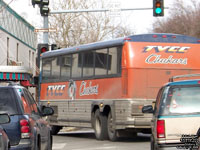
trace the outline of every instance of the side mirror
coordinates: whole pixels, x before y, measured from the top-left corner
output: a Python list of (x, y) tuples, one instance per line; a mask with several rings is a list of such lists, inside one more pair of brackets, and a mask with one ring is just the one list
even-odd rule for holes
[(8, 114), (0, 114), (0, 124), (5, 124), (10, 122), (10, 118)]
[(43, 106), (42, 109), (42, 115), (45, 116), (53, 115), (54, 114), (54, 110), (50, 107)]
[(146, 105), (148, 106), (144, 106), (142, 109), (142, 112), (145, 113), (153, 113), (154, 111), (152, 105)]

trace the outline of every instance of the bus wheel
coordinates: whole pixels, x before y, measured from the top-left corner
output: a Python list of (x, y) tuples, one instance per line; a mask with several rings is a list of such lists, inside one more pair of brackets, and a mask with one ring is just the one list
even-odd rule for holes
[(106, 128), (107, 122), (107, 117), (100, 112), (99, 109), (97, 109), (94, 116), (93, 124), (95, 132), (96, 139), (99, 140), (103, 140), (107, 139), (107, 126)]
[(110, 110), (108, 117), (107, 126), (108, 132), (108, 136), (110, 141), (116, 141), (118, 137), (117, 136), (117, 130), (115, 130), (114, 125), (113, 119), (111, 111)]
[(51, 126), (51, 135), (55, 135), (63, 128), (61, 126)]

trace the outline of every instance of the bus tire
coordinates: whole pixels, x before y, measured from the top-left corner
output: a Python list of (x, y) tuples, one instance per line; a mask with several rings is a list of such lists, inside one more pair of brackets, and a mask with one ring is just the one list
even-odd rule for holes
[(57, 134), (62, 128), (63, 127), (57, 126), (51, 126), (51, 135), (57, 135)]
[(117, 136), (117, 130), (114, 129), (114, 124), (112, 115), (111, 110), (108, 115), (107, 125), (108, 135), (109, 140), (115, 142), (113, 141), (117, 141), (118, 137)]
[(107, 138), (107, 125), (106, 127), (107, 123), (107, 116), (100, 112), (98, 108), (95, 112), (94, 117), (93, 123), (95, 134), (97, 140), (106, 140)]

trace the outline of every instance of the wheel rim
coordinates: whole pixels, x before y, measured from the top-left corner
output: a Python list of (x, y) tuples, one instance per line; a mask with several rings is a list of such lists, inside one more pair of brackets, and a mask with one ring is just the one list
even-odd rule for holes
[(108, 132), (111, 132), (109, 133), (114, 134), (113, 123), (113, 119), (111, 114), (109, 114), (108, 119)]

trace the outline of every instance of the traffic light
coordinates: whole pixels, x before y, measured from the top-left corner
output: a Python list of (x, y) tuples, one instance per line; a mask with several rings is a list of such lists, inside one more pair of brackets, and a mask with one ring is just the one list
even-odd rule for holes
[(32, 0), (32, 4), (34, 8), (35, 6), (35, 4), (40, 4), (41, 2), (41, 0)]
[(41, 0), (40, 8), (40, 12), (42, 16), (48, 16), (49, 10), (48, 6), (49, 4), (49, 0)]
[(153, 16), (158, 17), (160, 16), (164, 16), (164, 0), (153, 0)]
[(52, 44), (51, 46), (51, 50), (55, 50), (58, 49), (56, 44)]
[(40, 12), (42, 16), (48, 16), (49, 12), (49, 6), (48, 8), (49, 2), (49, 0), (32, 0), (32, 4), (34, 8), (36, 3), (37, 4), (38, 4), (40, 8)]
[(39, 69), (40, 66), (40, 57), (42, 53), (49, 51), (49, 47), (48, 43), (40, 43), (39, 45), (38, 43), (37, 50), (37, 57), (36, 64)]
[(49, 51), (49, 47), (48, 43), (42, 43), (38, 44), (38, 52), (39, 56), (43, 53)]

